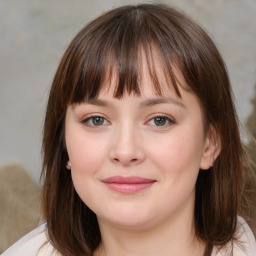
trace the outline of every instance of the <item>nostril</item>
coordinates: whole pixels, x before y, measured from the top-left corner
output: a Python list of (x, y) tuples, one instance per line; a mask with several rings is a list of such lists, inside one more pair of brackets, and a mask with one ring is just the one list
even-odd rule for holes
[(121, 162), (119, 158), (113, 158), (113, 161), (117, 163), (120, 162), (134, 163), (135, 163), (139, 160), (136, 158), (135, 158), (128, 160), (127, 158), (127, 161), (122, 160)]

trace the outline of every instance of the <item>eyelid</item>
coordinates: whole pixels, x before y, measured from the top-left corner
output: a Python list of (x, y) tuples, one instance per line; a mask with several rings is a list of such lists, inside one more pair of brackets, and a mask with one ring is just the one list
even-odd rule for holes
[[(82, 123), (87, 126), (90, 127), (98, 127), (105, 126), (111, 124), (108, 120), (104, 115), (95, 113), (96, 114), (90, 114), (82, 118), (84, 119), (81, 120), (81, 124)], [(88, 123), (88, 121), (94, 118), (98, 118), (97, 117), (103, 118), (106, 122), (107, 121), (108, 124), (96, 125), (92, 125)]]
[(151, 116), (147, 122), (145, 123), (147, 124), (154, 119), (158, 117), (165, 118), (168, 122), (168, 124), (166, 125), (161, 126), (153, 125), (151, 125), (159, 128), (166, 128), (166, 127), (176, 123), (176, 122), (175, 118), (171, 117), (170, 115), (164, 114), (156, 114), (152, 116)]

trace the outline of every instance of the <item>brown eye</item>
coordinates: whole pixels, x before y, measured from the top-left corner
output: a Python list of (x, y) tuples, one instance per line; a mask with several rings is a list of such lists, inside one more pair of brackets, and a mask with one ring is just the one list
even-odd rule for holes
[(82, 123), (86, 125), (87, 126), (91, 127), (102, 126), (108, 125), (110, 124), (104, 117), (98, 116), (91, 116), (82, 121)]
[(155, 116), (146, 123), (152, 126), (164, 128), (176, 123), (173, 119), (168, 116), (162, 115), (164, 116), (160, 115), (159, 116)]
[(104, 118), (97, 116), (99, 117), (93, 117), (92, 120), (93, 125), (97, 126), (105, 124), (104, 123)]
[(154, 124), (157, 126), (164, 126), (166, 124), (167, 120), (165, 117), (157, 117), (152, 120), (154, 120)]

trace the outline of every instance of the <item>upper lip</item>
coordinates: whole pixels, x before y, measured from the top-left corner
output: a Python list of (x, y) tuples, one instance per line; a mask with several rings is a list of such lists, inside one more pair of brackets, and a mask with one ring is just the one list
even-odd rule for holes
[(128, 177), (120, 176), (112, 176), (102, 180), (102, 182), (107, 183), (127, 184), (135, 184), (150, 183), (154, 182), (157, 180), (145, 178), (137, 176), (126, 176)]

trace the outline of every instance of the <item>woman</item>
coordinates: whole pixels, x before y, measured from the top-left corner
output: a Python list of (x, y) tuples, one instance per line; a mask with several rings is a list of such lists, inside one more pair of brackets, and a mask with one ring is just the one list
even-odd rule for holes
[(256, 255), (255, 240), (250, 229), (243, 218), (242, 199), (245, 175), (248, 171), (247, 160), (240, 138), (236, 113), (233, 105), (230, 83), (223, 61), (213, 42), (201, 28), (182, 13), (164, 5), (142, 4), (135, 6), (126, 6), (115, 9), (95, 19), (79, 32), (65, 52), (55, 76), (50, 93), (45, 120), (43, 143), (44, 160), (42, 176), (44, 180), (42, 203), (43, 216), (47, 224), (41, 226), (11, 248), (4, 255), (19, 255), (26, 250), (26, 255), (105, 255), (205, 255)]

